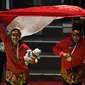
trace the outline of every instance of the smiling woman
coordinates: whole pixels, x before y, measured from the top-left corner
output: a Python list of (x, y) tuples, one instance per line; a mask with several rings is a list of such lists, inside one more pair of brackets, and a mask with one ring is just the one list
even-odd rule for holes
[(19, 41), (21, 36), (21, 32), (17, 29), (13, 29), (10, 34), (11, 35), (11, 39), (14, 45), (17, 45)]
[[(28, 64), (25, 63), (31, 61), (30, 63), (33, 64), (38, 63), (34, 60), (38, 59), (38, 58), (40, 54), (39, 52), (39, 55), (37, 55), (38, 53), (40, 50), (38, 49), (39, 51), (38, 52), (34, 52), (30, 49), (29, 45), (28, 47), (22, 39), (21, 41), (21, 34), (20, 30), (16, 29), (14, 29), (10, 32), (10, 36), (7, 35), (1, 23), (0, 26), (0, 36), (2, 40), (2, 41), (4, 44), (6, 55), (7, 59), (6, 66), (6, 77), (7, 85), (27, 85), (28, 83), (29, 74), (28, 70), (28, 66), (29, 62)], [(31, 50), (31, 54), (29, 55), (27, 55), (28, 56), (24, 59), (25, 54), (27, 54), (28, 49), (29, 50)]]

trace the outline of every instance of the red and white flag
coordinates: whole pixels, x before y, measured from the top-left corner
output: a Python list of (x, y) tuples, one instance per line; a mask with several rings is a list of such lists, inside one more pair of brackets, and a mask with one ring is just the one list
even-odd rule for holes
[(76, 6), (66, 5), (58, 5), (56, 6), (42, 6), (34, 7), (26, 8), (18, 9), (14, 9), (6, 11), (2, 11), (0, 12), (0, 16), (3, 22), (5, 27), (7, 28), (9, 32), (13, 29), (15, 28), (20, 29), (21, 33), (22, 33), (22, 37), (31, 35), (36, 33), (43, 29), (43, 28), (49, 24), (55, 19), (57, 19), (65, 17), (85, 17), (85, 10), (81, 8)]

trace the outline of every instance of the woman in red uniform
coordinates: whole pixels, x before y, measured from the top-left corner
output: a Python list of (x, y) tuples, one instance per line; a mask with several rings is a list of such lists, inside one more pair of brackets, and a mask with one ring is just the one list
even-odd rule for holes
[(32, 64), (33, 64), (37, 63), (35, 61), (36, 57), (37, 59), (39, 55), (38, 56), (36, 51), (35, 55), (32, 51), (31, 52), (30, 51), (31, 55), (24, 59), (24, 57), (27, 53), (27, 51), (31, 50), (24, 42), (24, 41), (21, 40), (21, 32), (17, 29), (13, 29), (10, 34), (12, 36), (8, 36), (5, 31), (1, 24), (0, 25), (0, 36), (4, 44), (6, 54), (7, 58), (7, 61), (6, 66), (7, 64), (6, 71), (6, 75), (7, 85), (27, 85), (28, 81), (29, 74), (28, 71), (28, 64), (27, 66), (26, 62), (28, 63), (30, 60)]
[(83, 63), (85, 58), (85, 38), (82, 34), (81, 32), (81, 28), (80, 24), (74, 24), (73, 27), (73, 31), (72, 29), (71, 35), (66, 38), (59, 43), (57, 44), (53, 47), (53, 51), (56, 55), (61, 56), (62, 60), (61, 61), (61, 74), (64, 80), (64, 85), (71, 85), (69, 84), (76, 85), (82, 85), (83, 73), (84, 75), (83, 69), (84, 71), (83, 67)]

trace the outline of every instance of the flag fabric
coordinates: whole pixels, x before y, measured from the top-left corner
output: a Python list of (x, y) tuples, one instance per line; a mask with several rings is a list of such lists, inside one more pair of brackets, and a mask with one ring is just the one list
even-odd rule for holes
[(65, 17), (85, 17), (85, 10), (77, 6), (67, 5), (59, 5), (55, 6), (40, 6), (27, 8), (15, 9), (10, 10), (6, 11), (1, 11), (0, 13), (0, 17), (2, 21), (3, 22), (5, 27), (6, 27), (9, 32), (13, 29), (15, 28), (20, 29), (21, 33), (22, 33), (22, 37), (27, 36), (29, 36), (38, 32), (44, 28), (46, 26), (50, 24), (53, 20)]
[(19, 29), (20, 30), (22, 34), (21, 37), (28, 36), (36, 33), (40, 31), (46, 26), (50, 23), (56, 18), (52, 17), (40, 17), (36, 16), (38, 17), (34, 16), (36, 17), (30, 16), (31, 17), (27, 16), (23, 17), (25, 16), (19, 16), (15, 18), (6, 26), (10, 34), (10, 31), (14, 29), (15, 28)]

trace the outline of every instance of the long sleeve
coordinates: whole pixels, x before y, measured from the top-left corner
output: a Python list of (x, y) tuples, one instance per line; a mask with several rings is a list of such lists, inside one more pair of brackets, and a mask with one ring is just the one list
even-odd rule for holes
[(68, 39), (69, 38), (67, 38), (63, 40), (59, 43), (53, 46), (53, 49), (52, 49), (55, 54), (59, 56), (62, 56), (64, 52), (66, 47), (67, 47)]
[(7, 37), (7, 35), (1, 23), (0, 26), (0, 37), (4, 43)]
[(53, 47), (53, 51), (56, 55), (61, 56), (62, 56), (64, 52), (60, 49), (58, 45), (57, 44)]

